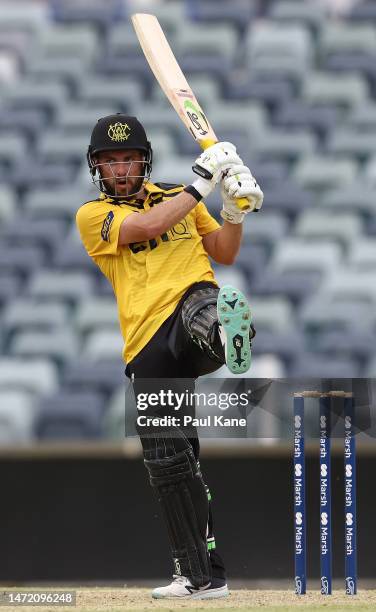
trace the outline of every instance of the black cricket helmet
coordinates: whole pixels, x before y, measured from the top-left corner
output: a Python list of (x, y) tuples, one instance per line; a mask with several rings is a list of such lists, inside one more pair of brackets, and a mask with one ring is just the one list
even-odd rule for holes
[[(152, 168), (152, 149), (144, 128), (136, 117), (126, 115), (121, 113), (117, 113), (99, 119), (92, 132), (87, 154), (87, 159), (93, 182), (101, 191), (112, 197), (120, 197), (113, 193), (109, 193), (100, 174), (100, 165), (95, 162), (95, 155), (103, 151), (128, 150), (138, 150), (144, 153), (144, 173), (142, 177), (142, 182), (149, 180)], [(133, 192), (127, 195), (134, 195)]]

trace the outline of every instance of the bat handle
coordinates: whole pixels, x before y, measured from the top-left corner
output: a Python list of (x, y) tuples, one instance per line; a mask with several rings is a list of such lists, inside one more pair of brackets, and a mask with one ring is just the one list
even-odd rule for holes
[[(246, 198), (237, 198), (236, 201), (237, 206), (238, 206), (241, 211), (251, 211), (251, 212), (255, 210), (254, 205)], [(203, 139), (199, 141), (200, 147), (204, 150), (215, 144), (217, 141), (210, 139)]]

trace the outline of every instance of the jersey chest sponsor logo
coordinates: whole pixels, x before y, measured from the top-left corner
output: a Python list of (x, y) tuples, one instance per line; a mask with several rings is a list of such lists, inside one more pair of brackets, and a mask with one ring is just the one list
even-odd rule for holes
[(114, 215), (113, 211), (110, 211), (107, 215), (103, 223), (101, 231), (101, 236), (104, 241), (110, 242), (110, 230), (114, 219)]
[(145, 250), (149, 247), (150, 250), (153, 250), (159, 246), (165, 243), (171, 242), (179, 240), (187, 240), (192, 238), (192, 235), (189, 229), (187, 219), (183, 219), (183, 220), (174, 226), (166, 233), (162, 234), (159, 238), (159, 240), (154, 238), (146, 242), (133, 243), (129, 244), (129, 247), (132, 252), (136, 254), (137, 253)]

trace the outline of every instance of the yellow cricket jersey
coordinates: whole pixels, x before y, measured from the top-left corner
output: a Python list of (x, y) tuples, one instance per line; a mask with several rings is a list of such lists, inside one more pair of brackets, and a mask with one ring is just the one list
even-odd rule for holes
[(117, 301), (120, 325), (125, 344), (123, 355), (125, 361), (129, 363), (149, 341), (163, 323), (173, 312), (177, 304), (187, 289), (194, 283), (202, 281), (215, 281), (213, 271), (207, 254), (203, 246), (201, 237), (218, 229), (220, 225), (209, 213), (204, 203), (200, 203), (181, 221), (164, 234), (149, 241), (118, 246), (118, 237), (121, 224), (126, 217), (133, 213), (143, 214), (159, 203), (170, 199), (182, 191), (185, 186), (146, 183), (147, 196), (144, 202), (136, 199), (132, 201), (119, 203), (104, 194), (97, 200), (88, 202), (81, 206), (77, 213), (76, 220), (83, 244), (88, 253), (111, 283)]

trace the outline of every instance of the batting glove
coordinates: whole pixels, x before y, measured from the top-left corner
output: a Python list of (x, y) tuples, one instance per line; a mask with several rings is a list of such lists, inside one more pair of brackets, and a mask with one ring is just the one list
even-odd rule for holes
[(223, 173), (229, 169), (234, 164), (241, 165), (242, 161), (236, 152), (236, 148), (233, 144), (226, 142), (219, 142), (209, 147), (196, 159), (192, 169), (199, 177), (193, 184), (196, 190), (204, 197), (208, 196), (222, 177)]
[[(263, 193), (248, 167), (240, 165), (233, 165), (226, 173), (221, 182), (221, 193), (223, 204), (223, 208), (220, 214), (222, 218), (231, 223), (235, 224), (242, 223), (246, 214), (251, 211), (259, 211), (262, 205), (264, 196)], [(251, 207), (248, 211), (241, 211), (237, 205), (236, 200), (239, 198), (247, 198)]]

